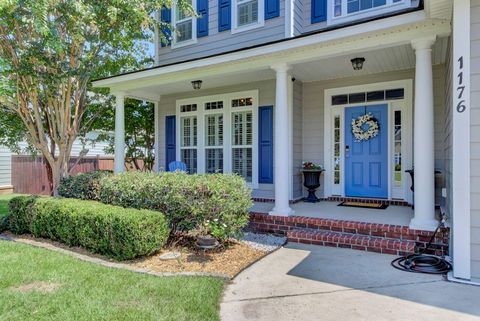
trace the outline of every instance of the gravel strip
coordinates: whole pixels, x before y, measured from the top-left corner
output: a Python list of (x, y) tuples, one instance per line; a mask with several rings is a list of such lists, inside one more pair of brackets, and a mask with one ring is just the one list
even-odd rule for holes
[(245, 244), (254, 248), (262, 251), (271, 252), (282, 246), (286, 243), (287, 239), (286, 237), (275, 236), (270, 234), (259, 234), (250, 232), (246, 232), (240, 241)]

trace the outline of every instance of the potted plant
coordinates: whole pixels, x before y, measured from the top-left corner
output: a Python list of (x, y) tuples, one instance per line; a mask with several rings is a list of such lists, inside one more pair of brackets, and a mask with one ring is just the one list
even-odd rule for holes
[(201, 224), (198, 224), (196, 228), (194, 229), (192, 234), (195, 236), (196, 242), (197, 247), (205, 250), (206, 249), (211, 249), (216, 248), (219, 244), (217, 238), (212, 235), (212, 231), (210, 222), (211, 221), (207, 220)]
[(304, 178), (304, 185), (308, 190), (308, 196), (303, 201), (315, 203), (314, 202), (319, 202), (319, 198), (315, 194), (316, 189), (320, 186), (320, 175), (324, 170), (322, 165), (311, 162), (303, 162), (302, 170)]

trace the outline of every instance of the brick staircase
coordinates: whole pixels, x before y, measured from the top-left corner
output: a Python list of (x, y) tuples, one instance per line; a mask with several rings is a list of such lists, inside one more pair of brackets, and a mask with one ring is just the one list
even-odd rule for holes
[[(372, 223), (296, 216), (284, 217), (252, 212), (250, 216), (250, 228), (255, 231), (265, 233), (270, 233), (287, 236), (289, 242), (346, 248), (387, 254), (400, 255), (412, 254), (426, 246), (434, 232), (428, 231), (411, 229), (407, 226)], [(448, 254), (448, 239), (449, 229), (445, 228), (438, 232), (433, 243), (433, 248), (425, 253), (440, 255)]]

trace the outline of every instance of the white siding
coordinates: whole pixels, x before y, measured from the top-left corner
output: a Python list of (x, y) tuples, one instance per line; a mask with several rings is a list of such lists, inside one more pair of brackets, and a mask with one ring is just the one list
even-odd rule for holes
[(471, 0), (471, 261), (471, 274), (474, 279), (480, 282), (480, 0)]
[(0, 146), (0, 189), (5, 188), (7, 188), (11, 186), (11, 155), (10, 151), (6, 147)]
[(170, 46), (166, 47), (160, 47), (159, 52), (159, 63), (162, 65), (207, 56), (251, 46), (285, 38), (285, 0), (280, 0), (280, 16), (272, 19), (265, 20), (265, 26), (243, 32), (232, 34), (230, 30), (218, 32), (218, 0), (209, 0), (209, 32), (208, 36), (199, 38), (197, 43), (191, 45), (173, 49)]
[[(355, 77), (324, 81), (304, 83), (303, 94), (303, 161), (311, 161), (323, 164), (324, 160), (324, 131), (323, 127), (324, 119), (324, 90), (326, 89), (389, 81), (408, 79), (414, 79), (414, 70), (399, 71)], [(434, 85), (435, 139), (435, 163), (437, 167), (443, 171), (444, 157), (443, 143), (444, 143), (444, 89), (444, 65), (438, 65), (433, 68)], [(438, 202), (441, 195), (441, 185), (443, 184), (441, 180), (437, 180), (438, 187), (436, 193)], [(324, 197), (324, 184), (322, 175), (321, 187), (319, 189), (318, 196)]]
[[(275, 105), (275, 80), (268, 80), (270, 81), (255, 82), (213, 89), (209, 90), (193, 91), (186, 93), (162, 96), (159, 106), (159, 149), (160, 151), (159, 160), (161, 168), (164, 169), (166, 161), (165, 156), (165, 117), (171, 115), (175, 115), (176, 100), (180, 99), (227, 93), (251, 90), (259, 90), (259, 106), (268, 106)], [(261, 198), (274, 198), (274, 188), (273, 184), (259, 184), (259, 188), (253, 191), (253, 196)]]

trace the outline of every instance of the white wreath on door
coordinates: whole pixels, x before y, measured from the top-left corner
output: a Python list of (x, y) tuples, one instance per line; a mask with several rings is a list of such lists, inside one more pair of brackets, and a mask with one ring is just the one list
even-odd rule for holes
[[(351, 124), (352, 128), (352, 132), (355, 138), (355, 142), (367, 141), (377, 136), (379, 132), (379, 122), (375, 119), (371, 113), (367, 113), (367, 114), (360, 116), (357, 118), (352, 120)], [(363, 127), (366, 125), (369, 126), (364, 131)]]

